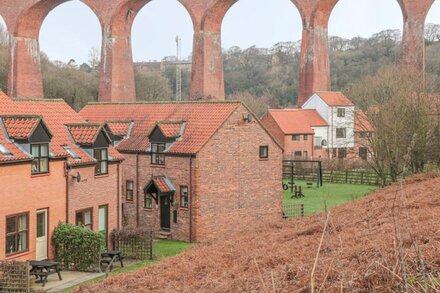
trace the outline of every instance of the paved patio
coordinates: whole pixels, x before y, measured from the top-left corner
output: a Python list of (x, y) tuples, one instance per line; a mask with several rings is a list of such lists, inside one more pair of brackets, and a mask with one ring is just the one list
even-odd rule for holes
[[(62, 280), (59, 280), (57, 274), (53, 274), (48, 276), (47, 282), (44, 288), (41, 283), (36, 283), (36, 280), (33, 276), (31, 279), (31, 287), (34, 292), (59, 292), (99, 277), (105, 276), (105, 273), (91, 273), (87, 272), (67, 271), (61, 271)], [(129, 266), (138, 262), (135, 260), (127, 259), (123, 261), (125, 267)], [(114, 266), (113, 270), (116, 270), (120, 268), (119, 261)], [(105, 266), (103, 266), (102, 270), (105, 270)]]

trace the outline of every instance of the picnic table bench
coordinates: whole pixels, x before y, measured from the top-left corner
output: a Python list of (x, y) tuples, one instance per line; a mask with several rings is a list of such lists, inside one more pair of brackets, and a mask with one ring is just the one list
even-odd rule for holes
[(113, 263), (119, 261), (121, 265), (121, 267), (124, 267), (123, 260), (125, 258), (122, 254), (121, 251), (115, 251), (107, 250), (101, 253), (101, 259), (100, 263), (101, 265), (104, 264), (110, 265), (110, 269), (111, 271), (113, 267)]
[(30, 261), (30, 263), (29, 263), (32, 267), (30, 271), (30, 275), (34, 276), (37, 278), (37, 282), (41, 282), (43, 287), (44, 287), (47, 282), (47, 279), (49, 275), (57, 273), (59, 280), (62, 280), (61, 274), (60, 272), (61, 270), (58, 262), (48, 261)]

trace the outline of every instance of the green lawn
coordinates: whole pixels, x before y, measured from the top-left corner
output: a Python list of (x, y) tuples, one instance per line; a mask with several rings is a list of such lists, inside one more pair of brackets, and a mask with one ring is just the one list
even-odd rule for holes
[[(308, 189), (305, 181), (296, 180), (294, 183), (302, 187), (302, 190), (305, 197), (297, 199), (295, 198), (291, 198), (291, 190), (284, 191), (283, 203), (304, 203), (304, 212), (306, 216), (311, 214), (325, 211), (326, 205), (328, 209), (352, 201), (356, 200), (376, 190), (376, 186), (357, 185), (326, 183), (325, 182), (321, 188), (316, 187), (316, 181), (312, 187)], [(289, 180), (285, 180), (285, 184), (289, 182)]]

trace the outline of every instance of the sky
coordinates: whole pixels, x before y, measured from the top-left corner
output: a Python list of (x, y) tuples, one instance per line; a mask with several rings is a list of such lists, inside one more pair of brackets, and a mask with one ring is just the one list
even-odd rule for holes
[[(222, 27), (222, 45), (224, 49), (233, 46), (245, 48), (255, 45), (259, 47), (270, 47), (279, 41), (296, 41), (301, 39), (301, 20), (297, 10), (290, 0), (239, 0), (228, 12), (224, 19)], [(160, 60), (165, 56), (176, 55), (175, 36), (179, 35), (182, 40), (182, 57), (188, 57), (192, 50), (192, 41), (193, 29), (190, 17), (183, 6), (176, 0), (152, 0), (137, 15), (133, 25), (132, 34), (133, 60), (137, 61)], [(78, 0), (74, 0), (61, 4), (49, 13), (44, 22), (40, 32), (40, 44), (41, 50), (47, 53), (50, 59), (66, 62), (74, 58), (78, 64), (88, 61), (89, 52), (91, 48), (100, 49), (102, 40), (100, 24), (92, 10)], [(385, 29), (402, 29), (403, 24), (401, 10), (396, 0), (340, 0), (332, 13), (329, 24), (329, 34), (349, 38), (356, 36), (368, 37), (375, 33)], [(440, 23), (440, 1), (436, 1), (431, 9), (427, 19), (428, 23)]]

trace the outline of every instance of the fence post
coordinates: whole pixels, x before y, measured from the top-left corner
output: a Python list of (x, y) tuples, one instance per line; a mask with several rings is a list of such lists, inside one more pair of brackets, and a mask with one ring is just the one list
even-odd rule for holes
[(364, 182), (363, 178), (364, 180), (364, 172), (361, 172), (361, 185), (365, 184), (362, 182)]
[[(31, 288), (30, 281), (31, 283), (30, 277), (30, 273), (29, 269), (26, 269), (26, 292), (29, 293), (31, 292)], [(26, 261), (26, 268), (30, 268), (28, 267), (30, 266), (29, 261)]]
[(345, 178), (345, 183), (348, 184), (348, 171), (346, 171)]
[(301, 217), (304, 217), (304, 204), (301, 204)]
[(153, 259), (153, 232), (154, 231), (150, 230), (150, 240), (149, 238), (150, 244), (150, 259)]

